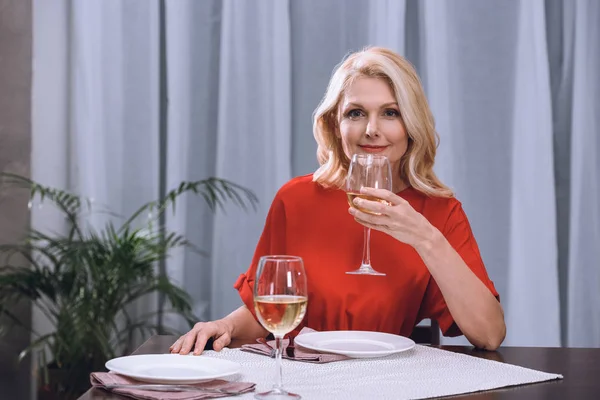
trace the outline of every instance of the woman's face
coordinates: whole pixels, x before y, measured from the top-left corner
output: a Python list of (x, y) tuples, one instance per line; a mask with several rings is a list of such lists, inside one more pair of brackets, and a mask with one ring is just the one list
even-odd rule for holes
[(400, 161), (408, 146), (408, 136), (400, 114), (400, 110), (390, 86), (382, 79), (366, 77), (360, 77), (349, 86), (341, 99), (338, 111), (338, 122), (339, 130), (338, 134), (341, 139), (344, 152), (349, 159), (355, 154), (374, 154), (385, 155), (390, 161), (393, 171), (399, 171)]

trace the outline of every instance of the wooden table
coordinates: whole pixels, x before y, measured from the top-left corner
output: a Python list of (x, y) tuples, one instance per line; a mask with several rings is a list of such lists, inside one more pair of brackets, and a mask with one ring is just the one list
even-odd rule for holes
[[(466, 354), (477, 357), (499, 361), (543, 371), (562, 374), (565, 379), (512, 387), (465, 395), (455, 396), (451, 399), (485, 400), (494, 400), (517, 399), (521, 400), (542, 399), (579, 400), (600, 398), (600, 348), (589, 349), (577, 348), (504, 347), (495, 352), (478, 351), (469, 346), (434, 346), (446, 350)], [(169, 347), (175, 340), (176, 336), (153, 336), (132, 354), (156, 354), (167, 353)], [(82, 396), (79, 400), (90, 400), (127, 399), (122, 396), (112, 394), (99, 389), (91, 389)], [(229, 347), (239, 347), (245, 342), (233, 342)]]

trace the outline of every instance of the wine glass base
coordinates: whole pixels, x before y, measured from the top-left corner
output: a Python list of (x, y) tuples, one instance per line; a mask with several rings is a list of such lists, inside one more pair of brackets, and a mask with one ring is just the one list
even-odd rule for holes
[(386, 276), (386, 274), (384, 273), (379, 272), (375, 270), (369, 265), (360, 265), (362, 266), (358, 269), (353, 271), (349, 271), (345, 273), (347, 274), (354, 275), (367, 275), (382, 276)]
[(282, 389), (272, 389), (271, 391), (265, 392), (255, 394), (254, 398), (260, 400), (291, 399), (301, 399), (300, 395), (288, 392)]

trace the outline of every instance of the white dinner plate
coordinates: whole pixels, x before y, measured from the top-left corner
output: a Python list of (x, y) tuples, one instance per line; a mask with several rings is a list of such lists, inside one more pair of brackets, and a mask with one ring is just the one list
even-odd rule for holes
[(189, 384), (207, 381), (215, 379), (233, 376), (241, 371), (241, 365), (231, 361), (201, 356), (170, 354), (148, 354), (121, 357), (109, 360), (105, 365), (107, 370), (145, 382), (156, 383), (166, 383)]
[(298, 335), (295, 339), (295, 344), (304, 348), (321, 352), (345, 355), (352, 358), (367, 358), (384, 357), (389, 355), (406, 351), (412, 349), (415, 345), (414, 341), (405, 337), (386, 333), (366, 331), (323, 331), (321, 332), (314, 332)]

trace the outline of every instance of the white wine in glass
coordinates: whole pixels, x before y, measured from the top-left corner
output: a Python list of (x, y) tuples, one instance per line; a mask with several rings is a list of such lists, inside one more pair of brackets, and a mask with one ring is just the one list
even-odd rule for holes
[(354, 199), (358, 197), (366, 200), (379, 202), (385, 205), (389, 205), (391, 204), (387, 201), (374, 196), (357, 193), (348, 192), (347, 195), (349, 205), (360, 211), (373, 215), (381, 215), (380, 213), (374, 212), (360, 207), (354, 204)]
[(283, 387), (281, 362), (283, 349), (283, 336), (297, 327), (303, 319), (306, 312), (308, 297), (306, 276), (302, 258), (294, 256), (262, 256), (259, 261), (254, 288), (254, 304), (257, 317), (262, 326), (274, 335), (276, 344), (276, 381), (271, 391), (255, 394), (256, 399), (300, 399), (299, 395), (287, 392)]
[[(354, 154), (351, 159), (346, 180), (346, 191), (349, 205), (363, 212), (371, 214), (378, 215), (378, 213), (371, 212), (356, 206), (353, 201), (357, 197), (372, 201), (377, 201), (383, 204), (390, 205), (387, 201), (373, 196), (369, 196), (359, 193), (363, 187), (392, 190), (392, 176), (391, 167), (388, 158), (380, 155), (366, 154)], [(346, 272), (348, 274), (385, 276), (385, 273), (378, 272), (371, 267), (370, 254), (370, 238), (371, 228), (364, 227), (363, 254), (362, 263), (357, 270)]]
[(273, 296), (257, 296), (255, 299), (255, 307), (261, 323), (267, 330), (275, 335), (279, 334), (283, 336), (293, 330), (302, 320), (306, 311), (307, 299), (305, 296), (282, 295), (275, 295)]

